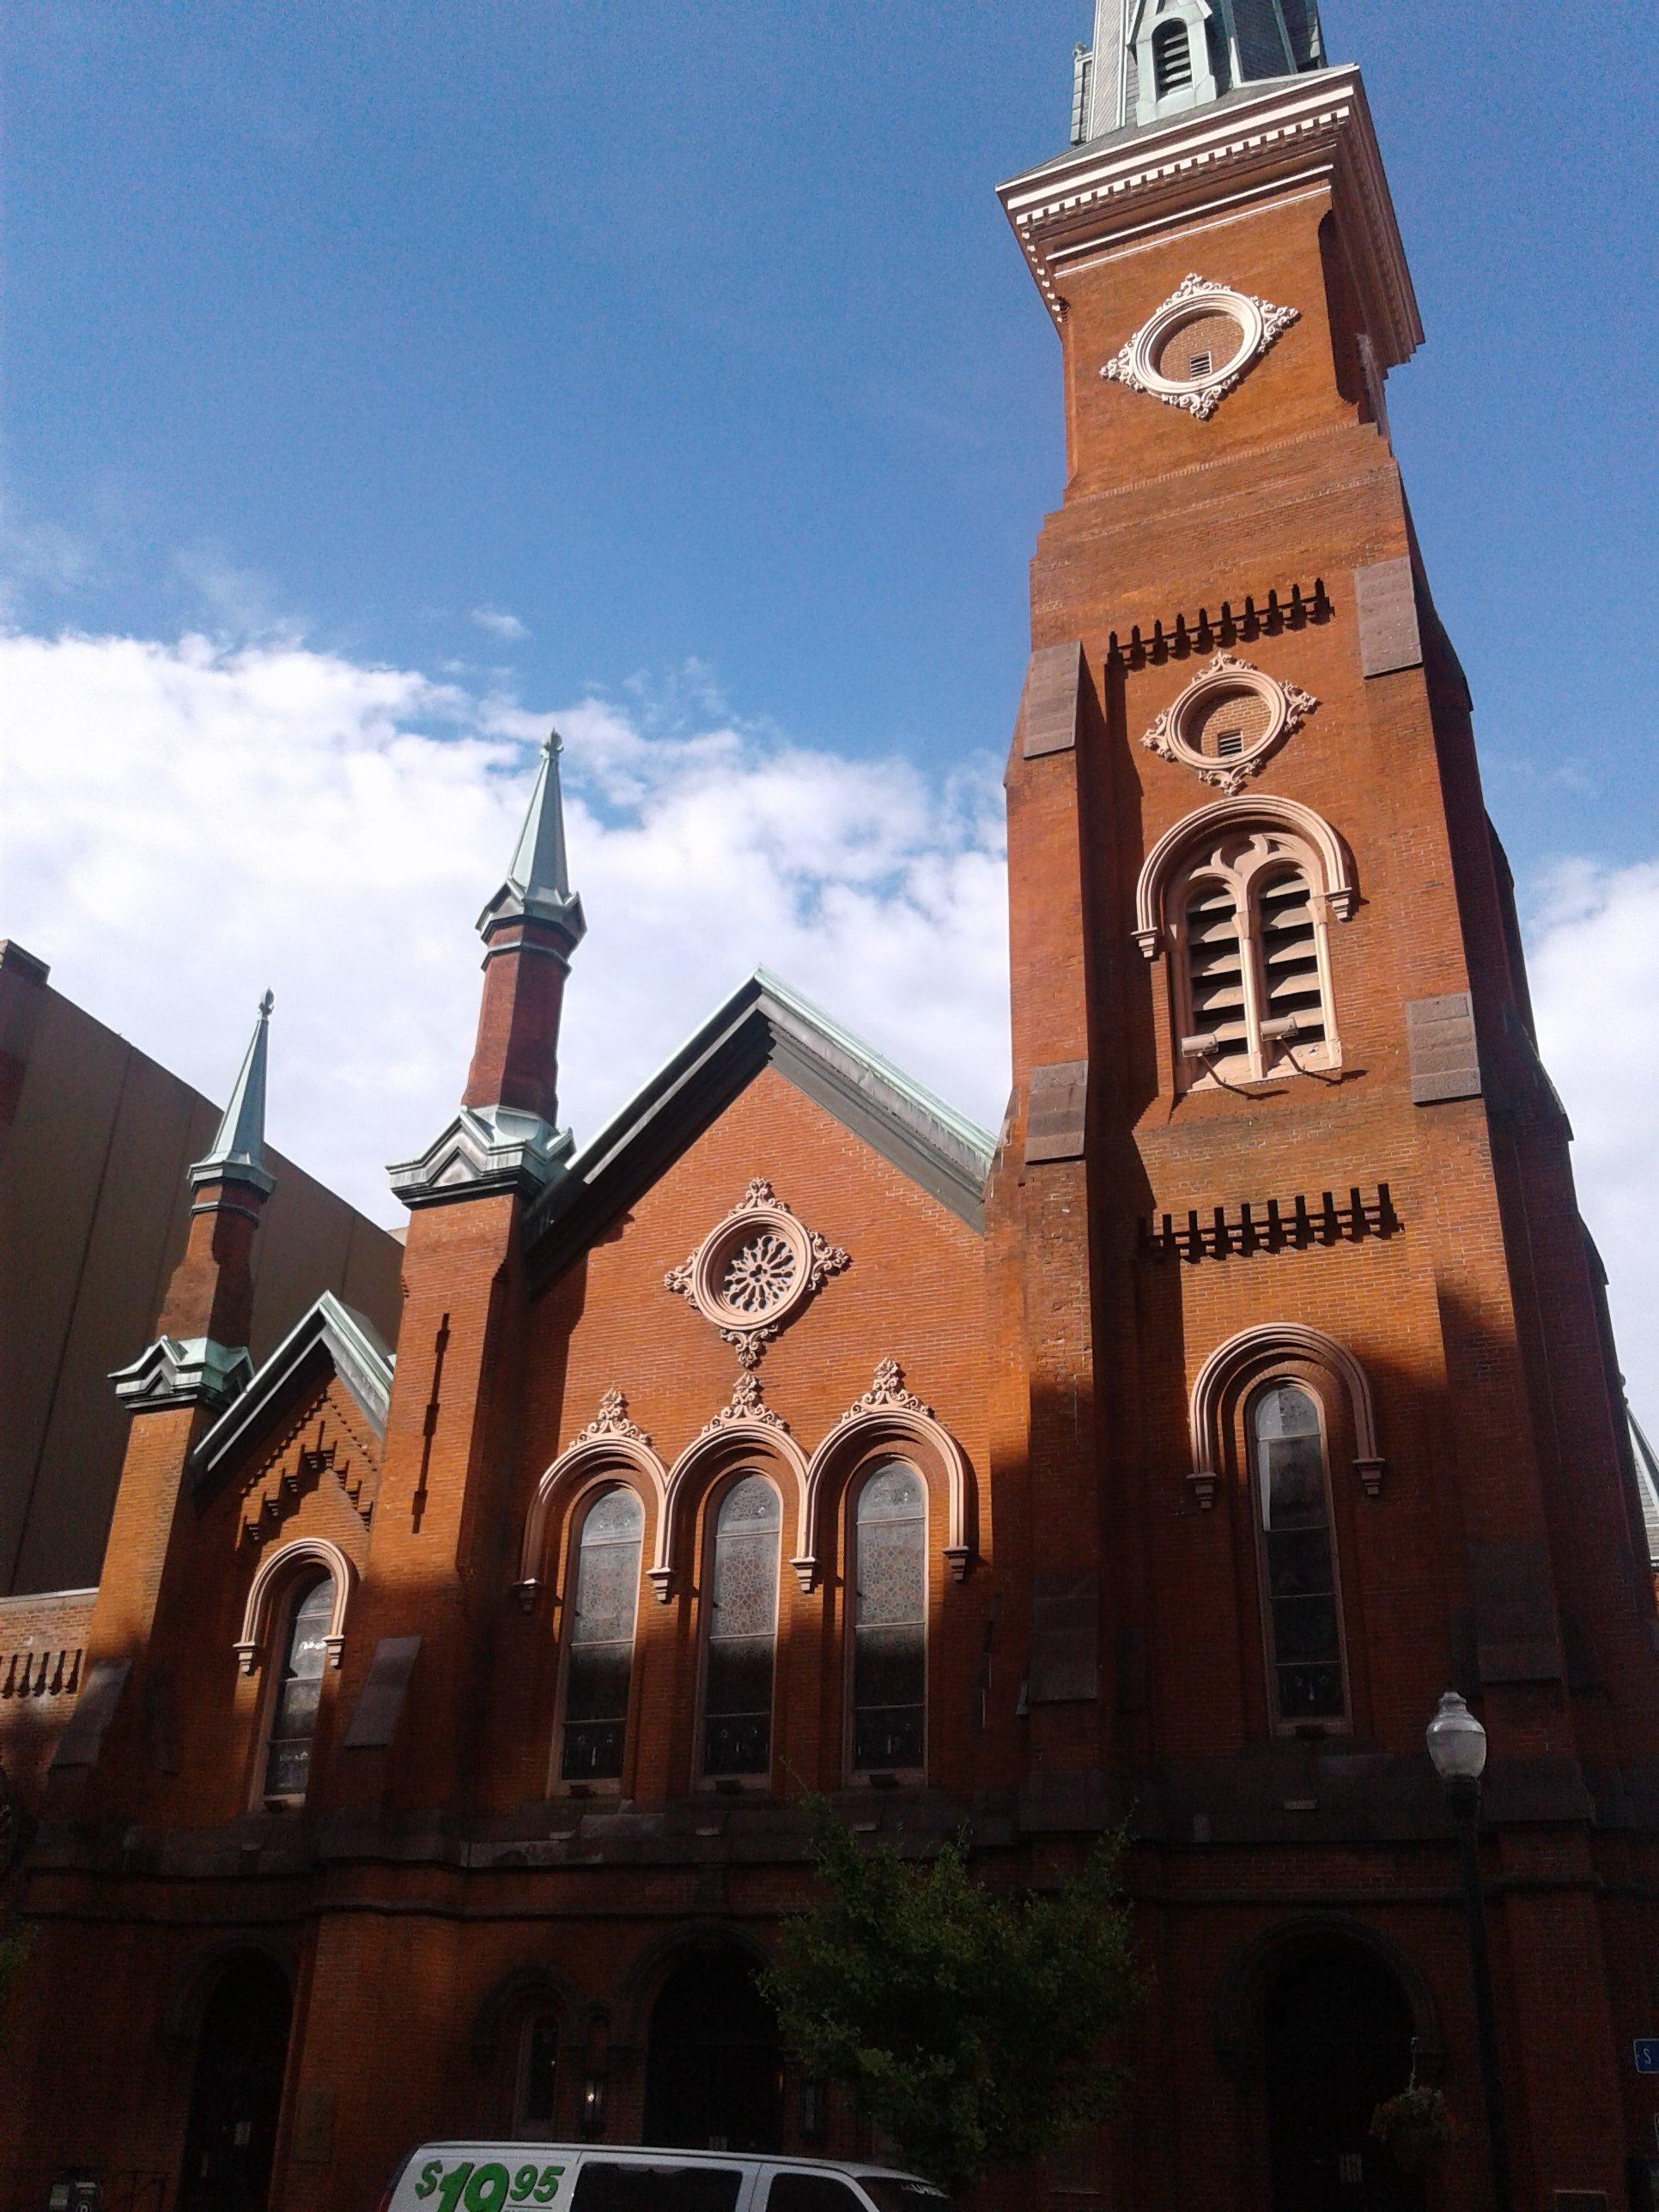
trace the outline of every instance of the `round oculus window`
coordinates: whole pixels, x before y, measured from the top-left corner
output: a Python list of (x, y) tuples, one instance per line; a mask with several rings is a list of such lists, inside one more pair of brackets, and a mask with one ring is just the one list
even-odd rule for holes
[(1235, 793), (1316, 707), (1316, 700), (1294, 684), (1285, 683), (1225, 653), (1219, 653), (1159, 716), (1140, 742), (1165, 758), (1196, 770), (1206, 783)]

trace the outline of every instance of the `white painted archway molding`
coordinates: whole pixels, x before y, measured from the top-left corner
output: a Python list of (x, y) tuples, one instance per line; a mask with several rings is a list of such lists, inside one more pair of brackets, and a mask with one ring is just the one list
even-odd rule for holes
[(1222, 1431), (1223, 1412), (1231, 1395), (1256, 1376), (1297, 1359), (1325, 1368), (1345, 1389), (1352, 1413), (1357, 1451), (1353, 1467), (1369, 1497), (1378, 1495), (1386, 1463), (1379, 1451), (1373, 1396), (1365, 1369), (1347, 1348), (1322, 1331), (1297, 1323), (1266, 1323), (1238, 1334), (1211, 1352), (1191, 1388), (1190, 1411), (1194, 1464), (1188, 1480), (1204, 1509), (1211, 1508), (1220, 1486), (1225, 1441)]
[(602, 1401), (599, 1418), (541, 1476), (526, 1516), (519, 1576), (514, 1589), (525, 1612), (532, 1610), (543, 1584), (549, 1526), (556, 1500), (588, 1487), (597, 1479), (608, 1474), (637, 1490), (655, 1512), (657, 1549), (661, 1551), (667, 1522), (668, 1475), (648, 1437), (625, 1419), (626, 1404), (620, 1393), (611, 1390)]
[(1147, 856), (1137, 884), (1135, 937), (1146, 958), (1155, 958), (1164, 939), (1164, 905), (1166, 885), (1189, 846), (1210, 842), (1230, 829), (1277, 828), (1299, 839), (1308, 848), (1320, 879), (1311, 886), (1337, 919), (1349, 920), (1358, 901), (1352, 857), (1337, 831), (1313, 810), (1294, 800), (1260, 792), (1215, 802), (1185, 817), (1164, 834)]
[(259, 1662), (268, 1634), (274, 1592), (299, 1569), (313, 1565), (331, 1577), (333, 1595), (325, 1646), (329, 1667), (338, 1668), (343, 1650), (347, 1609), (356, 1571), (346, 1552), (331, 1540), (316, 1536), (298, 1537), (269, 1554), (261, 1563), (250, 1584), (240, 1640), (234, 1647), (242, 1674), (252, 1674)]
[(971, 1485), (966, 1457), (957, 1441), (923, 1402), (903, 1387), (903, 1373), (896, 1362), (887, 1358), (878, 1364), (871, 1389), (852, 1406), (815, 1450), (807, 1470), (803, 1522), (803, 1554), (792, 1562), (805, 1590), (811, 1589), (818, 1570), (816, 1540), (825, 1497), (842, 1473), (884, 1445), (908, 1449), (945, 1478), (948, 1503), (945, 1555), (953, 1580), (963, 1580), (974, 1552), (970, 1528)]
[[(764, 1405), (758, 1377), (744, 1372), (734, 1386), (732, 1401), (678, 1456), (668, 1477), (665, 1508), (659, 1528), (656, 1556), (648, 1574), (659, 1602), (667, 1603), (673, 1592), (675, 1526), (688, 1490), (703, 1473), (724, 1471), (742, 1462), (793, 1480), (798, 1528), (804, 1544), (810, 1524), (808, 1464), (805, 1455), (779, 1415)], [(803, 1589), (811, 1589), (811, 1579), (803, 1579)], [(791, 1562), (799, 1575), (800, 1561)]]

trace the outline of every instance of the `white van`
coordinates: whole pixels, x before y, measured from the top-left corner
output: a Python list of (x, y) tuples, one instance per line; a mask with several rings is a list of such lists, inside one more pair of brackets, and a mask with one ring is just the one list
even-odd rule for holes
[(514, 2212), (514, 2208), (558, 2207), (558, 2212), (955, 2212), (950, 2197), (917, 2177), (876, 2166), (723, 2153), (564, 2144), (505, 2143), (486, 2141), (428, 2143), (412, 2152), (387, 2189), (380, 2212)]

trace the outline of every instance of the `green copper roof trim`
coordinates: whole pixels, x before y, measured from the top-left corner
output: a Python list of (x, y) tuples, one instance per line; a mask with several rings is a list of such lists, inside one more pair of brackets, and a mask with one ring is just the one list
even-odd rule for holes
[(248, 1379), (236, 1400), (200, 1437), (191, 1456), (193, 1480), (198, 1487), (210, 1483), (222, 1471), (282, 1390), (297, 1377), (313, 1353), (323, 1352), (380, 1438), (385, 1435), (396, 1358), (368, 1321), (326, 1290)]
[(275, 1000), (268, 989), (260, 1002), (255, 1029), (229, 1099), (223, 1111), (210, 1152), (191, 1166), (187, 1175), (192, 1188), (215, 1182), (240, 1182), (270, 1194), (275, 1180), (265, 1166), (264, 1146), (269, 1022)]
[(641, 1085), (628, 1103), (568, 1161), (526, 1218), (526, 1235), (540, 1277), (555, 1271), (657, 1176), (764, 1066), (770, 1065), (975, 1230), (983, 1232), (985, 1184), (996, 1148), (989, 1133), (906, 1075), (892, 1062), (763, 968), (748, 978)]

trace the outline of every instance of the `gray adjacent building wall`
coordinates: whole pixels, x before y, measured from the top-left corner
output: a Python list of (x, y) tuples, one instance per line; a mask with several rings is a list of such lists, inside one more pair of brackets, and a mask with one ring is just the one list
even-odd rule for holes
[[(220, 1109), (51, 988), (45, 966), (17, 946), (0, 942), (0, 1595), (86, 1587), (97, 1582), (129, 1425), (106, 1377), (153, 1340), (167, 1281), (184, 1246), (190, 1200), (185, 1170), (210, 1145)], [(276, 1183), (256, 1245), (252, 1356), (258, 1364), (326, 1288), (367, 1317), (389, 1344), (396, 1341), (401, 1298), (399, 1243), (298, 1168), (271, 1153)]]

